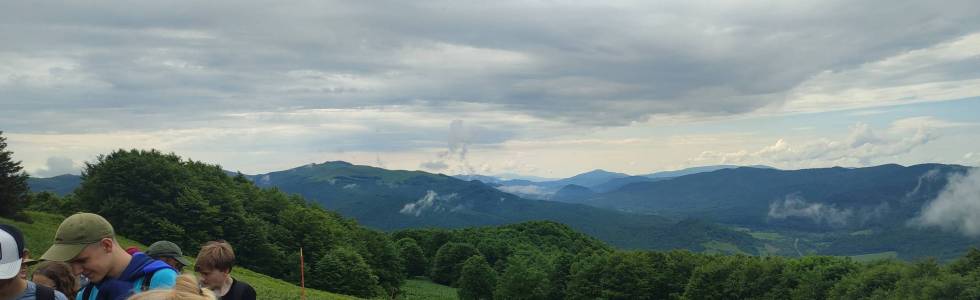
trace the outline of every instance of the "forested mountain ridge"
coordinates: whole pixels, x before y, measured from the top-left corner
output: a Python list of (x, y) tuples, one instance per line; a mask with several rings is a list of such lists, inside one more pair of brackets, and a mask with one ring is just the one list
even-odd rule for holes
[(647, 249), (663, 249), (684, 248), (700, 251), (705, 249), (703, 244), (714, 241), (731, 244), (748, 253), (754, 253), (759, 245), (749, 235), (737, 232), (712, 224), (700, 224), (713, 229), (695, 233), (687, 232), (695, 222), (680, 222), (653, 215), (624, 213), (582, 205), (526, 199), (500, 191), (479, 181), (465, 181), (449, 176), (418, 171), (398, 171), (341, 162), (328, 162), (320, 164), (312, 164), (284, 171), (248, 176), (259, 186), (274, 187), (289, 193), (295, 193), (346, 216), (351, 217), (368, 226), (385, 230), (432, 227), (451, 228), (507, 224), (535, 220), (549, 220), (559, 222), (619, 247)]

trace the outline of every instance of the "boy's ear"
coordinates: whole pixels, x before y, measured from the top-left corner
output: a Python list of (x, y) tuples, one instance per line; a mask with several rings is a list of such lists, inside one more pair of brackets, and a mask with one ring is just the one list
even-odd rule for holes
[(99, 242), (101, 247), (108, 253), (110, 253), (114, 250), (113, 243), (114, 243), (112, 239), (110, 238), (104, 238)]

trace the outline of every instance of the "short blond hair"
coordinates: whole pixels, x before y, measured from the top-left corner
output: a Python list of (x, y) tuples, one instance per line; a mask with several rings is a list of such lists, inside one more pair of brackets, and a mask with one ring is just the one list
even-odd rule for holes
[(212, 241), (205, 244), (198, 253), (195, 263), (195, 271), (200, 271), (203, 269), (215, 269), (230, 272), (235, 263), (235, 254), (230, 244), (222, 240), (217, 241)]
[(173, 289), (160, 289), (143, 292), (132, 296), (127, 300), (216, 300), (217, 298), (213, 292), (209, 289), (199, 288), (198, 281), (193, 275), (185, 274), (177, 277), (175, 285)]

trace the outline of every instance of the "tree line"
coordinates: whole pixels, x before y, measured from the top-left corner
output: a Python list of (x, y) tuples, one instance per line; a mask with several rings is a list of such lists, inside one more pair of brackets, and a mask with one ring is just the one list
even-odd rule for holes
[(665, 251), (630, 251), (611, 249), (589, 239), (560, 224), (549, 222), (531, 222), (520, 224), (476, 229), (448, 230), (430, 229), (395, 232), (406, 266), (415, 266), (407, 271), (411, 276), (428, 275), (436, 282), (458, 287), (460, 299), (980, 299), (980, 251), (974, 248), (957, 260), (944, 264), (932, 259), (909, 263), (897, 260), (882, 260), (869, 263), (859, 263), (847, 257), (811, 256), (796, 258), (701, 254), (683, 250)]

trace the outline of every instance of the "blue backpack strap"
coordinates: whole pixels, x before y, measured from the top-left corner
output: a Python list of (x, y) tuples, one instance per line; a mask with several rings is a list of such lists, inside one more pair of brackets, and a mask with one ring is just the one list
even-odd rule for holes
[(141, 283), (140, 291), (144, 292), (149, 290), (150, 288), (150, 284), (153, 276), (157, 271), (164, 270), (162, 269), (157, 269), (150, 272), (145, 273)]
[(83, 292), (80, 294), (82, 295), (81, 300), (92, 300), (91, 295), (95, 286), (95, 284), (93, 283), (89, 283), (89, 284), (82, 288)]

